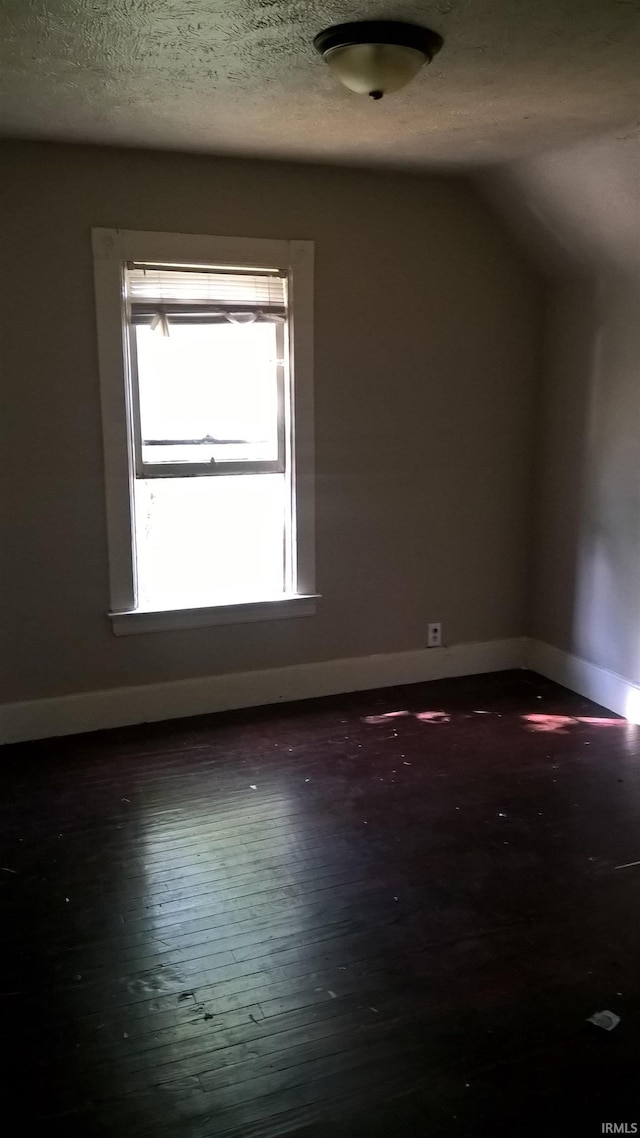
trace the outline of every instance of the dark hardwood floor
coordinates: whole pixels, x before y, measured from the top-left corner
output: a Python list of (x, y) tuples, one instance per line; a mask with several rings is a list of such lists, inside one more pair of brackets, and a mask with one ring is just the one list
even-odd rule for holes
[[(5, 1043), (3, 1117), (16, 1117), (4, 1132), (135, 1138), (253, 1138), (295, 1133), (306, 1138), (600, 1135), (603, 1122), (639, 1124), (640, 920), (640, 826), (640, 730), (531, 673), (520, 672), (435, 683), (3, 748), (0, 770), (2, 971), (0, 1005)], [(585, 1021), (604, 1008), (622, 1017), (610, 1033)]]

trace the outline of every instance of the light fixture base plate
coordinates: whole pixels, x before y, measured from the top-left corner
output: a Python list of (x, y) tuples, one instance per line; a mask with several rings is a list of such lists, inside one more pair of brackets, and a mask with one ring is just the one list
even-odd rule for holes
[(359, 44), (388, 44), (411, 48), (422, 52), (429, 62), (442, 48), (444, 41), (439, 34), (429, 29), (416, 25), (399, 21), (374, 20), (349, 22), (330, 27), (315, 35), (313, 42), (315, 48), (323, 56), (332, 49)]

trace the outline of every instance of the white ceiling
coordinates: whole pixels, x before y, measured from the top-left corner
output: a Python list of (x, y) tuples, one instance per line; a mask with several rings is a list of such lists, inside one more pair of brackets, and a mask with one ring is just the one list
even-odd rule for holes
[[(640, 4), (635, 0), (440, 0), (434, 3), (391, 0), (388, 6), (359, 0), (92, 0), (3, 0), (0, 30), (0, 133), (5, 135), (358, 164), (415, 166), (476, 165), (521, 158), (608, 131), (626, 131), (637, 120), (640, 91)], [(445, 37), (443, 51), (406, 90), (375, 103), (342, 89), (311, 45), (314, 34), (332, 23), (365, 18), (399, 18), (430, 26)]]

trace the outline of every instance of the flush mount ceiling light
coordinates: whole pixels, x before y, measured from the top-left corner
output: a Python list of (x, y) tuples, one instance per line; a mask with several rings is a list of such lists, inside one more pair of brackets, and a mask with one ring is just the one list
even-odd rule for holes
[(343, 85), (359, 94), (368, 94), (373, 100), (380, 100), (384, 94), (398, 90), (407, 85), (416, 75), (425, 62), (430, 62), (443, 45), (443, 38), (433, 31), (416, 25), (395, 21), (360, 21), (333, 26), (315, 36), (313, 43)]

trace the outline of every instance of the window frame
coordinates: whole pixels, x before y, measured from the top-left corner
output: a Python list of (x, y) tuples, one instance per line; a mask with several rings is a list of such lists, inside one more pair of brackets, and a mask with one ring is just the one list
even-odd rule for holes
[[(316, 612), (313, 391), (313, 242), (93, 228), (92, 233), (101, 403), (103, 428), (111, 622), (115, 634), (309, 615)], [(284, 579), (296, 586), (278, 598), (238, 604), (215, 604), (200, 608), (146, 610), (137, 606), (134, 495), (136, 471), (135, 407), (132, 388), (130, 326), (125, 309), (125, 264), (144, 261), (171, 265), (192, 264), (287, 271), (288, 315), (284, 347), (288, 358), (291, 393), (283, 402), (285, 462), (291, 471), (291, 557)], [(214, 472), (223, 475), (232, 464), (219, 464), (227, 469)], [(243, 464), (243, 474), (252, 472)]]

